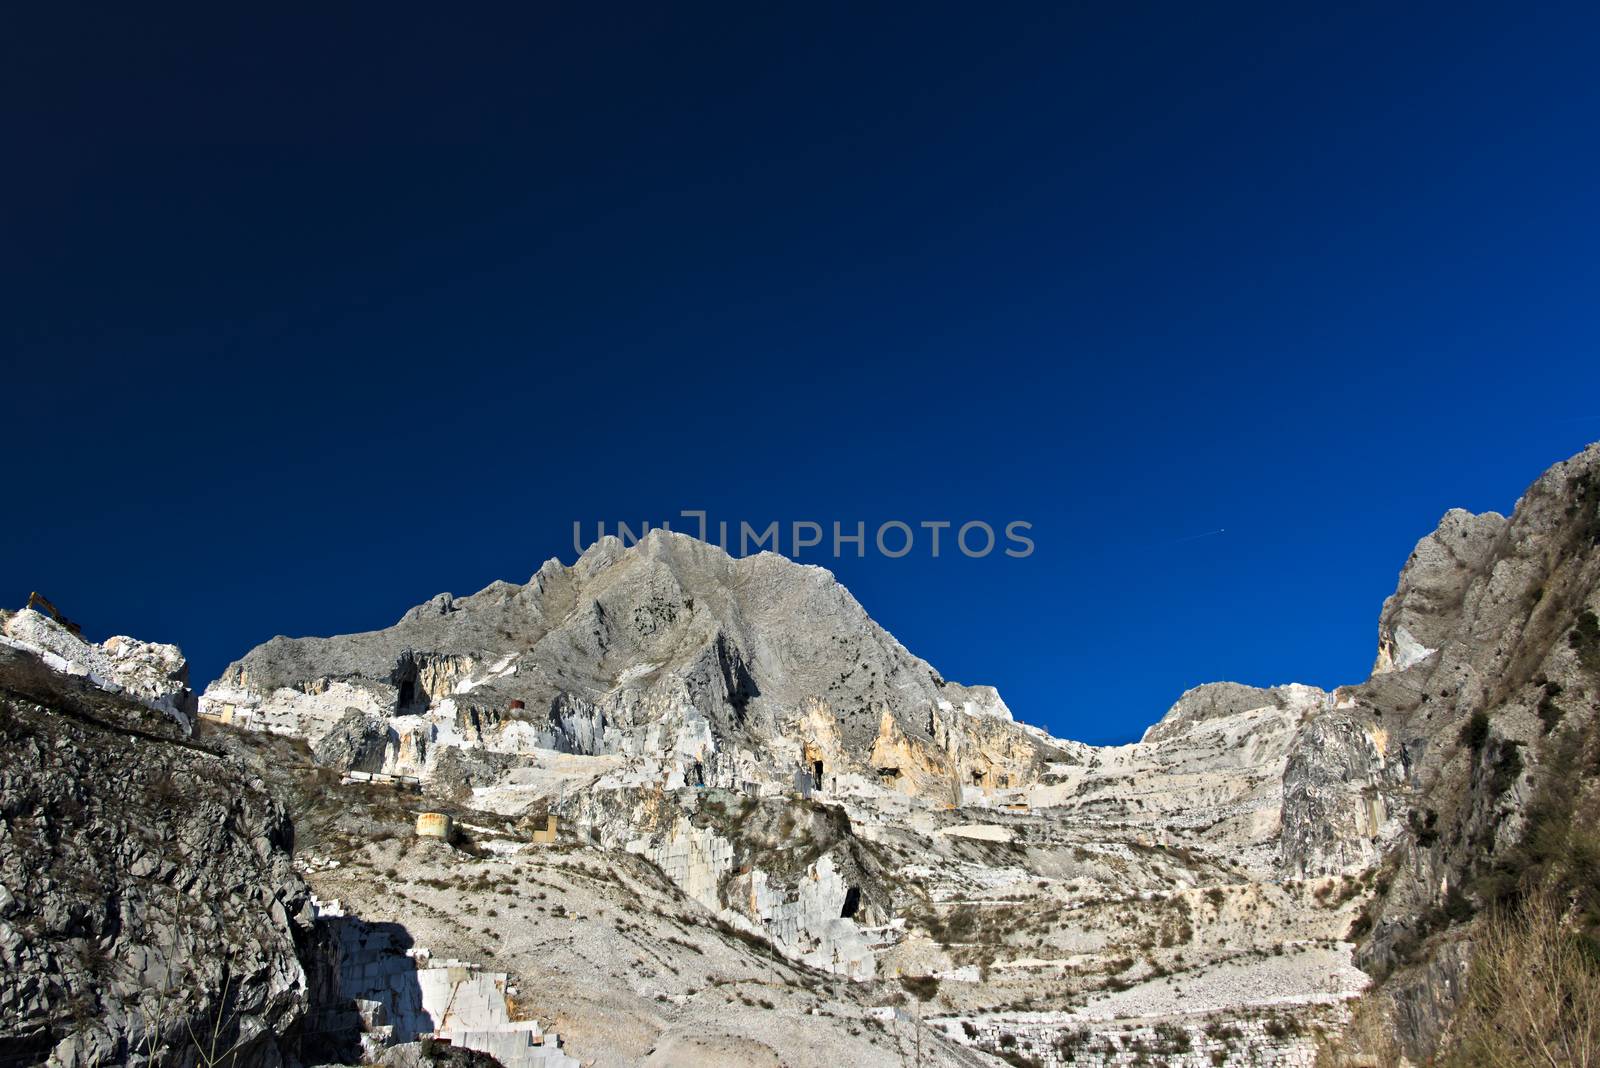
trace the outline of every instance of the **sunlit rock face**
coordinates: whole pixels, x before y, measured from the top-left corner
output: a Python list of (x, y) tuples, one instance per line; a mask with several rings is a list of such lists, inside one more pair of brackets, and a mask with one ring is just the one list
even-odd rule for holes
[[(1541, 478), (1510, 517), (1452, 512), (1418, 545), (1381, 613), (1374, 669), (1366, 681), (1333, 689), (1212, 682), (1186, 691), (1136, 744), (1097, 747), (1055, 738), (1015, 717), (994, 688), (953, 684), (879, 628), (829, 573), (767, 554), (740, 560), (685, 536), (658, 531), (632, 547), (604, 538), (568, 567), (551, 560), (523, 586), (500, 582), (470, 597), (436, 596), (385, 630), (336, 638), (274, 639), (234, 663), (203, 695), (205, 717), (306, 739), (317, 762), (354, 780), (413, 775), (424, 791), (470, 808), (466, 823), (510, 827), (491, 847), (508, 859), (531, 847), (521, 831), (553, 818), (577, 855), (642, 866), (723, 937), (760, 939), (779, 960), (867, 983), (903, 975), (939, 980), (942, 1021), (954, 1041), (1056, 1063), (1101, 1063), (1117, 1035), (1171, 1055), (1239, 1063), (1305, 1060), (1310, 1027), (1338, 1027), (1342, 1003), (1368, 983), (1353, 961), (1385, 969), (1472, 884), (1475, 857), (1516, 843), (1549, 738), (1592, 719), (1596, 689), (1581, 614), (1595, 608), (1600, 453), (1592, 449)], [(1440, 951), (1425, 956), (1403, 997), (1413, 1050), (1425, 1051), (1448, 1011)], [(461, 892), (481, 917), (499, 904), (475, 883)], [(1480, 711), (1489, 719), (1469, 745), (1463, 728)]]
[(1373, 866), (1404, 824), (1392, 816), (1404, 811), (1404, 765), (1391, 750), (1385, 729), (1348, 710), (1334, 710), (1308, 721), (1296, 736), (1283, 774), (1282, 831), (1280, 837), (1282, 867), (1288, 877), (1305, 878), (1360, 871)]
[(1387, 599), (1380, 615), (1378, 657), (1372, 673), (1377, 674), (1406, 670), (1424, 661), (1448, 641), (1458, 621), (1464, 595), (1473, 578), (1489, 567), (1499, 539), (1506, 531), (1508, 519), (1496, 513), (1474, 514), (1454, 508), (1442, 518), (1437, 529), (1417, 543), (1401, 574), (1396, 592)]
[[(1393, 843), (1384, 842), (1392, 877), (1369, 910), (1358, 956), (1365, 966), (1387, 978), (1384, 989), (1407, 1053), (1419, 1062), (1431, 1056), (1446, 1033), (1476, 932), (1473, 915), (1488, 907), (1493, 878), (1516, 872), (1519, 850), (1539, 810), (1565, 810), (1579, 824), (1600, 812), (1600, 787), (1590, 762), (1568, 760), (1562, 753), (1593, 751), (1600, 721), (1600, 445), (1594, 445), (1543, 473), (1525, 492), (1509, 517), (1452, 510), (1415, 547), (1380, 615), (1378, 663), (1367, 682), (1339, 690), (1337, 703), (1347, 724), (1335, 764), (1394, 814)], [(1347, 852), (1365, 821), (1347, 806), (1326, 838), (1331, 848)]]
[(1046, 762), (1063, 756), (1058, 742), (1017, 723), (995, 689), (950, 684), (881, 629), (830, 573), (766, 553), (740, 560), (684, 535), (657, 530), (632, 547), (606, 537), (569, 568), (550, 560), (525, 586), (497, 583), (469, 598), (439, 595), (384, 631), (322, 639), (275, 638), (230, 666), (202, 697), (207, 715), (318, 741), (354, 710), (388, 721), (391, 740), (382, 771), (427, 776), (445, 747), (525, 754), (548, 750), (581, 755), (623, 755), (638, 781), (741, 787), (748, 781), (786, 790), (803, 771), (817, 788), (870, 792), (881, 790), (951, 802), (972, 785), (1019, 788), (1037, 780)]
[(8, 641), (0, 645), (0, 973), (0, 1052), (8, 1062), (80, 1068), (131, 1063), (138, 1052), (162, 1048), (174, 1063), (196, 1063), (197, 1035), (219, 1033), (239, 1068), (275, 1068), (299, 1056), (301, 1023), (310, 1006), (303, 952), (313, 937), (307, 887), (291, 869), (292, 824), (282, 804), (246, 766), (192, 742), (188, 720), (175, 712), (182, 661), (174, 648), (118, 639), (94, 646), (27, 611), (7, 620)]
[(55, 671), (84, 678), (107, 691), (124, 694), (168, 715), (187, 731), (198, 703), (188, 687), (188, 665), (175, 645), (144, 642), (120, 634), (95, 645), (49, 617), (27, 608), (16, 613), (0, 612), (0, 643), (41, 658)]

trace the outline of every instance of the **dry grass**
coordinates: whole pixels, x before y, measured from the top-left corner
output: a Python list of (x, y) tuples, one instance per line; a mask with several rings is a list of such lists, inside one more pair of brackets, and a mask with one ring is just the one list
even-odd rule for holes
[(1469, 974), (1466, 1001), (1452, 1028), (1454, 1040), (1439, 1063), (1447, 1068), (1494, 1068), (1535, 1065), (1551, 1068), (1600, 1068), (1600, 965), (1564, 923), (1562, 911), (1548, 896), (1530, 898), (1516, 914), (1494, 918), (1486, 925)]
[(1354, 1002), (1351, 1018), (1342, 1034), (1336, 1039), (1325, 1039), (1319, 1044), (1317, 1068), (1398, 1068), (1402, 1063), (1402, 1051), (1388, 1013), (1388, 1002), (1380, 996), (1368, 995)]
[[(1433, 1064), (1440, 1068), (1600, 1068), (1600, 963), (1573, 929), (1559, 900), (1547, 894), (1529, 897), (1517, 910), (1492, 913), (1481, 920), (1463, 1003), (1452, 1020), (1443, 1047)], [(1404, 1063), (1385, 997), (1372, 993), (1355, 1003), (1350, 1023), (1339, 1038), (1323, 1042), (1317, 1068), (1395, 1068)]]

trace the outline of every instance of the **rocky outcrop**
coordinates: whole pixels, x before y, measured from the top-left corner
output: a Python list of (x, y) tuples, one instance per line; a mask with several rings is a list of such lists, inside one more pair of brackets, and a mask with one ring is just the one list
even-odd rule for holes
[(350, 708), (331, 730), (318, 739), (312, 750), (319, 764), (343, 772), (353, 771), (376, 772), (382, 768), (390, 743), (390, 732), (387, 722), (357, 708)]
[(1371, 719), (1353, 710), (1339, 708), (1314, 717), (1301, 728), (1292, 742), (1282, 779), (1282, 826), (1279, 838), (1283, 873), (1294, 879), (1361, 871), (1372, 867), (1401, 828), (1408, 799), (1405, 790), (1403, 756), (1391, 752), (1387, 733)]
[(1199, 724), (1214, 719), (1234, 715), (1249, 710), (1268, 707), (1287, 708), (1284, 688), (1261, 688), (1229, 682), (1202, 684), (1185, 692), (1160, 720), (1146, 731), (1141, 741), (1154, 744), (1183, 736)]
[(1419, 541), (1401, 573), (1396, 592), (1386, 600), (1380, 615), (1378, 652), (1373, 674), (1402, 671), (1421, 663), (1451, 639), (1456, 629), (1473, 579), (1489, 569), (1497, 541), (1504, 532), (1508, 521), (1497, 513), (1474, 514), (1454, 508), (1442, 518), (1437, 529)]
[[(56, 662), (12, 647), (0, 647), (0, 906), (0, 1047), (9, 1063), (47, 1063), (67, 1068), (128, 1063), (158, 1054), (162, 1063), (192, 1064), (199, 1041), (233, 1053), (240, 1066), (293, 1064), (299, 1054), (310, 986), (301, 959), (315, 944), (307, 888), (290, 866), (292, 827), (284, 809), (238, 761), (186, 739), (187, 729), (168, 713), (101, 687), (105, 674), (55, 671)], [(139, 686), (123, 673), (118, 688)]]
[(83, 678), (106, 691), (123, 694), (171, 717), (184, 731), (189, 728), (198, 703), (188, 686), (188, 665), (175, 645), (143, 642), (120, 634), (95, 645), (57, 621), (29, 608), (15, 613), (0, 612), (0, 644), (36, 656), (52, 670)]
[(430, 776), (441, 749), (470, 746), (508, 754), (548, 750), (585, 755), (621, 754), (634, 759), (636, 778), (738, 788), (751, 779), (787, 789), (799, 770), (844, 789), (884, 789), (950, 799), (971, 782), (1032, 782), (1060, 749), (1043, 732), (1016, 724), (995, 690), (949, 683), (885, 632), (828, 572), (767, 553), (740, 559), (685, 535), (656, 530), (634, 547), (605, 537), (569, 568), (551, 560), (523, 586), (499, 582), (468, 598), (440, 595), (383, 631), (332, 638), (272, 639), (229, 667), (203, 697), (207, 716), (322, 741), (352, 708), (386, 720), (395, 739), (382, 770)]
[[(1510, 518), (1453, 511), (1417, 545), (1381, 615), (1377, 664), (1368, 682), (1341, 692), (1340, 702), (1383, 745), (1349, 761), (1351, 775), (1402, 784), (1406, 798), (1404, 818), (1388, 856), (1384, 889), (1368, 911), (1359, 959), (1380, 977), (1409, 1054), (1420, 1059), (1433, 1052), (1459, 996), (1475, 915), (1529, 878), (1554, 878), (1554, 873), (1532, 865), (1522, 843), (1538, 830), (1530, 820), (1545, 819), (1595, 792), (1595, 777), (1569, 755), (1593, 736), (1600, 711), (1600, 658), (1589, 655), (1587, 629), (1600, 603), (1600, 446), (1594, 446), (1545, 472), (1525, 493)], [(1560, 800), (1534, 815), (1541, 796)]]
[(886, 923), (892, 911), (890, 899), (882, 890), (882, 869), (851, 831), (848, 818), (838, 810), (799, 801), (754, 798), (725, 791), (683, 791), (672, 794), (611, 790), (574, 795), (559, 807), (564, 817), (606, 846), (642, 856), (659, 868), (684, 894), (739, 930), (761, 934), (782, 954), (821, 970), (866, 979), (875, 973), (875, 956), (863, 925)]

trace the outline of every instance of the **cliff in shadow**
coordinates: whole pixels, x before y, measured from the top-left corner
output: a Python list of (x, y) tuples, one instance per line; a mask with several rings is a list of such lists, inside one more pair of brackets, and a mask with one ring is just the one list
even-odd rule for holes
[(147, 704), (53, 669), (27, 652), (7, 645), (0, 652), (0, 874), (0, 1063), (81, 1066), (120, 1063), (191, 1065), (223, 1052), (242, 1068), (297, 1063), (304, 1045), (302, 1028), (316, 984), (302, 963), (317, 960), (317, 937), (307, 887), (291, 868), (292, 824), (283, 807), (242, 761), (193, 741), (179, 720)]

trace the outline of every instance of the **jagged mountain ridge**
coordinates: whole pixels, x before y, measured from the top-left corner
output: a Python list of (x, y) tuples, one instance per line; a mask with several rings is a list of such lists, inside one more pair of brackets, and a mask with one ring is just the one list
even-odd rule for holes
[[(821, 763), (821, 775), (902, 780), (906, 789), (955, 801), (961, 784), (1015, 785), (1037, 778), (1045, 761), (1071, 758), (1041, 731), (1012, 723), (1009, 711), (993, 688), (951, 684), (879, 626), (829, 572), (767, 553), (739, 559), (686, 535), (656, 530), (633, 546), (605, 537), (568, 568), (550, 560), (524, 586), (499, 582), (470, 597), (437, 596), (384, 630), (333, 638), (274, 638), (228, 667), (204, 697), (211, 708), (226, 706), (316, 740), (350, 707), (391, 722), (394, 745), (381, 764), (389, 769), (427, 773), (431, 744), (465, 733), (486, 748), (515, 752), (538, 748), (588, 755), (661, 753), (668, 780), (734, 785), (751, 777), (773, 781)], [(405, 717), (444, 706), (443, 720), (431, 728)]]
[[(1340, 690), (1211, 684), (1186, 692), (1136, 745), (1089, 748), (1013, 723), (993, 691), (949, 685), (892, 639), (822, 569), (734, 560), (689, 539), (595, 546), (570, 569), (550, 563), (526, 587), (500, 583), (471, 598), (436, 597), (384, 631), (333, 639), (278, 639), (245, 656), (207, 691), (203, 716), (304, 738), (325, 767), (419, 773), (427, 806), (454, 805), (479, 839), (479, 855), (410, 847), (406, 812), (387, 812), (373, 836), (337, 837), (303, 871), (318, 894), (344, 896), (374, 923), (418, 925), (432, 946), (477, 958), (525, 982), (580, 1056), (600, 1064), (681, 1063), (655, 1053), (705, 1039), (738, 1057), (800, 1057), (820, 1033), (855, 1042), (855, 1029), (776, 1037), (758, 1020), (723, 1019), (720, 968), (676, 979), (692, 959), (755, 935), (782, 955), (752, 973), (849, 976), (830, 1012), (870, 997), (884, 975), (939, 981), (929, 1012), (945, 1056), (1012, 1050), (1048, 1064), (1108, 1065), (1134, 1042), (1174, 1064), (1305, 1063), (1312, 1027), (1339, 1028), (1343, 1002), (1366, 984), (1352, 956), (1380, 975), (1407, 1048), (1425, 1057), (1448, 1027), (1486, 877), (1502, 875), (1559, 768), (1558, 740), (1592, 738), (1600, 711), (1600, 624), (1594, 624), (1600, 535), (1600, 447), (1547, 471), (1506, 517), (1452, 512), (1415, 549), (1381, 615), (1373, 676)], [(32, 612), (6, 618), (7, 642), (177, 718), (173, 650), (137, 643), (78, 648)], [(560, 915), (508, 907), (530, 869), (562, 884)], [(570, 970), (608, 974), (607, 1028), (595, 1029), (572, 1006), (592, 1004), (570, 981)], [(312, 779), (335, 809), (383, 800), (377, 786)], [(526, 830), (547, 811), (561, 815), (561, 848), (530, 847)], [(708, 917), (725, 933), (673, 960), (686, 928)], [(1600, 810), (1596, 775), (1562, 781), (1582, 811)], [(907, 1055), (896, 1034), (894, 1050), (875, 1042), (867, 1064)], [(617, 914), (574, 915), (608, 899)], [(648, 884), (658, 915), (636, 905)]]
[[(553, 812), (606, 849), (641, 854), (722, 921), (767, 939), (790, 958), (855, 977), (922, 965), (919, 951), (904, 959), (907, 885), (934, 878), (942, 895), (992, 893), (984, 865), (966, 866), (956, 878), (924, 872), (911, 855), (969, 850), (968, 840), (1038, 841), (1043, 870), (1085, 869), (1098, 882), (1161, 886), (1160, 865), (1144, 865), (1139, 851), (1172, 847), (1193, 857), (1166, 877), (1182, 888), (1213, 879), (1336, 875), (1369, 862), (1386, 826), (1346, 814), (1359, 803), (1309, 769), (1320, 817), (1342, 816), (1359, 842), (1330, 842), (1297, 826), (1285, 834), (1283, 777), (1309, 720), (1330, 702), (1317, 688), (1209, 684), (1186, 692), (1138, 744), (1103, 748), (1062, 741), (1013, 720), (995, 690), (949, 683), (876, 624), (830, 573), (769, 554), (738, 560), (703, 542), (662, 530), (631, 546), (605, 538), (567, 568), (552, 560), (523, 587), (500, 582), (469, 598), (435, 597), (386, 630), (337, 638), (273, 639), (229, 667), (201, 700), (207, 717), (304, 737), (322, 762), (340, 770), (408, 775), (501, 815)], [(1101, 861), (1070, 859), (1087, 848), (1071, 825), (1091, 827), (1117, 842)], [(1284, 901), (1285, 927), (1328, 937), (1323, 920), (1303, 924)], [(965, 827), (961, 813), (975, 811), (1025, 823)], [(733, 799), (691, 787), (734, 790)], [(1031, 823), (1017, 813), (1049, 812)]]

